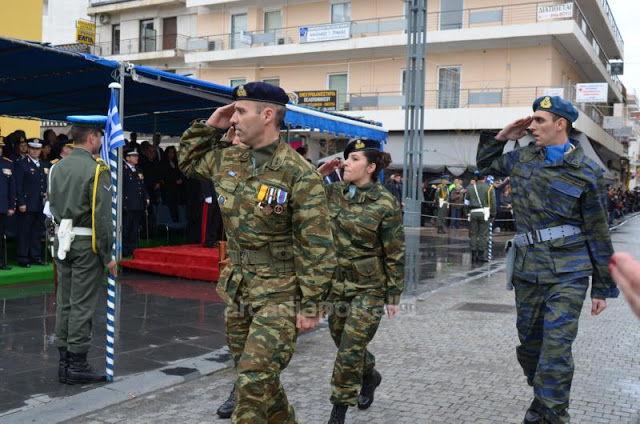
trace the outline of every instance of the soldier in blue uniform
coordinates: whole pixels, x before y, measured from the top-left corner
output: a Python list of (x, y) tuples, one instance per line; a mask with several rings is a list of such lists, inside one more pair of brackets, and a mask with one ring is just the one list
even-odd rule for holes
[(5, 146), (2, 135), (0, 136), (0, 270), (7, 270), (12, 269), (5, 262), (5, 257), (4, 253), (6, 248), (4, 236), (6, 217), (14, 214), (15, 210), (16, 197), (15, 190), (15, 180), (13, 170), (13, 164), (11, 160), (3, 156), (3, 151)]
[(132, 256), (133, 252), (137, 245), (138, 241), (139, 228), (144, 214), (145, 209), (149, 203), (149, 196), (145, 187), (143, 171), (137, 167), (139, 158), (139, 153), (135, 150), (131, 150), (126, 153), (125, 160), (126, 166), (123, 167), (123, 257)]
[[(599, 315), (606, 307), (606, 298), (617, 297), (618, 291), (608, 271), (608, 266), (613, 250), (606, 218), (603, 170), (587, 156), (579, 143), (568, 136), (579, 113), (571, 103), (557, 96), (543, 96), (533, 103), (534, 114), (516, 121), (497, 133), (482, 132), (477, 157), (478, 169), (482, 172), (511, 177), (514, 214), (517, 232), (514, 241), (516, 251), (512, 282), (515, 289), (518, 334), (520, 343), (516, 350), (518, 360), (533, 391), (534, 398), (525, 416), (524, 423), (569, 423), (568, 407), (574, 366), (571, 348), (578, 331), (578, 322), (591, 277), (592, 316)], [(527, 134), (530, 130), (536, 142), (503, 155), (506, 141), (520, 139)]]
[(17, 224), (19, 229), (17, 239), (17, 260), (19, 265), (28, 268), (31, 264), (44, 265), (41, 257), (42, 245), (41, 240), (44, 230), (44, 223), (43, 206), (47, 191), (47, 178), (50, 166), (49, 162), (39, 159), (41, 153), (42, 145), (39, 139), (35, 138), (28, 141), (28, 156), (18, 160), (15, 165), (16, 192), (18, 213), (17, 214)]

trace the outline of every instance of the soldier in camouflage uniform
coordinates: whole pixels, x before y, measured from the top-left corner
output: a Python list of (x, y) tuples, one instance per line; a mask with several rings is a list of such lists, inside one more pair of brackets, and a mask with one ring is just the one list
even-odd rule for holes
[[(58, 374), (60, 382), (71, 384), (95, 383), (106, 380), (104, 374), (94, 371), (87, 362), (87, 354), (90, 348), (92, 321), (100, 290), (103, 286), (105, 265), (115, 277), (118, 268), (112, 256), (113, 233), (111, 218), (111, 181), (107, 166), (101, 160), (93, 158), (100, 150), (102, 136), (100, 126), (106, 122), (106, 117), (67, 117), (75, 124), (70, 131), (76, 144), (72, 154), (55, 165), (50, 175), (49, 197), (51, 213), (56, 224), (57, 237), (54, 246), (58, 283), (56, 298), (56, 341), (60, 354)], [(70, 244), (65, 248), (67, 238), (71, 233), (75, 235)], [(68, 228), (66, 224), (72, 224), (73, 228)]]
[[(395, 314), (404, 285), (404, 235), (401, 205), (395, 197), (378, 182), (377, 174), (391, 162), (390, 154), (379, 151), (379, 142), (371, 140), (354, 140), (345, 149), (344, 181), (325, 186), (327, 194), (338, 263), (330, 295), (332, 305), (329, 321), (331, 335), (338, 349), (333, 371), (331, 402), (334, 406), (328, 424), (343, 424), (349, 406), (357, 405), (361, 409), (367, 409), (373, 403), (375, 390), (382, 380), (380, 373), (375, 369), (375, 357), (366, 349), (377, 330), (386, 305), (389, 318)], [(321, 166), (320, 171), (323, 175), (331, 175), (340, 164), (340, 159), (335, 159)]]
[(489, 242), (489, 227), (493, 218), (496, 213), (496, 201), (493, 186), (489, 186), (486, 181), (486, 176), (483, 176), (478, 170), (474, 174), (475, 183), (473, 179), (465, 194), (469, 205), (469, 232), (470, 244), (472, 252), (472, 262), (487, 262), (486, 252)]
[[(579, 318), (591, 276), (592, 315), (599, 315), (606, 307), (606, 297), (617, 297), (618, 291), (607, 269), (613, 250), (608, 229), (604, 198), (603, 170), (585, 154), (579, 143), (568, 136), (579, 113), (571, 103), (559, 97), (544, 96), (533, 103), (534, 114), (510, 124), (497, 134), (484, 131), (481, 136), (477, 159), (479, 171), (511, 177), (514, 213), (517, 231), (514, 241), (516, 248), (513, 283), (516, 296), (518, 334), (521, 344), (517, 348), (517, 357), (534, 392), (534, 399), (525, 416), (524, 423), (569, 423), (568, 405), (574, 368), (571, 348), (577, 334)], [(502, 155), (506, 142), (524, 137), (529, 129), (537, 142)]]
[[(283, 423), (297, 423), (297, 418), (280, 382), (280, 373), (288, 365), (293, 353), (297, 335), (296, 328), (302, 331), (315, 327), (323, 311), (320, 306), (328, 294), (335, 265), (335, 260), (329, 216), (322, 180), (311, 164), (289, 147), (280, 136), (279, 131), (284, 119), (288, 97), (282, 89), (260, 82), (237, 86), (233, 93), (236, 103), (217, 109), (206, 122), (196, 122), (183, 134), (180, 144), (180, 168), (187, 176), (195, 176), (214, 182), (228, 240), (227, 253), (231, 263), (220, 274), (217, 291), (228, 306), (225, 313), (227, 341), (236, 367), (235, 407), (231, 421), (240, 424)], [(232, 146), (230, 141), (222, 140), (223, 131), (233, 125), (240, 142), (250, 147)]]

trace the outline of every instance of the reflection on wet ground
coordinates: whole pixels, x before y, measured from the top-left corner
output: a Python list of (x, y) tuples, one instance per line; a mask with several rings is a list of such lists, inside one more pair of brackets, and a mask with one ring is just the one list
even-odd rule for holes
[[(126, 272), (120, 279), (117, 296), (115, 355), (115, 377), (161, 368), (178, 360), (199, 356), (225, 346), (223, 308), (221, 301), (215, 293), (215, 284), (184, 280), (136, 272)], [(89, 387), (63, 385), (57, 382), (57, 369), (58, 354), (54, 344), (55, 308), (54, 287), (52, 281), (0, 287), (0, 413), (45, 401), (51, 398), (71, 395), (85, 390)], [(466, 229), (450, 229), (446, 235), (436, 235), (434, 228), (407, 229), (407, 281), (405, 294), (414, 295), (435, 289), (485, 271), (488, 266), (472, 264)], [(98, 369), (104, 369), (106, 293), (102, 294), (94, 320), (93, 345), (89, 356), (91, 364)], [(494, 258), (504, 256), (502, 247), (507, 238), (507, 234), (497, 234), (495, 238)], [(188, 373), (188, 369), (165, 370), (170, 373)], [(211, 360), (226, 361), (227, 356)]]

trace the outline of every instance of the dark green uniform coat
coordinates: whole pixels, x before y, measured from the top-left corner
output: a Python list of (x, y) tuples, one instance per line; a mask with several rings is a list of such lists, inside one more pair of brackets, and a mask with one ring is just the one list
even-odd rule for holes
[[(92, 246), (92, 236), (76, 235), (64, 260), (57, 259), (57, 237), (55, 245), (58, 282), (56, 313), (56, 330), (57, 346), (66, 348), (73, 353), (87, 353), (91, 343), (91, 322), (96, 307), (99, 291), (104, 279), (104, 268), (112, 259), (113, 231), (111, 217), (111, 182), (108, 167), (103, 163), (99, 164), (89, 151), (77, 146), (70, 155), (55, 165), (50, 177), (49, 198), (51, 212), (56, 223), (60, 223), (62, 219), (72, 219), (74, 227), (93, 228), (95, 237), (95, 253)], [(93, 203), (94, 184), (97, 167), (100, 167), (96, 189), (95, 210)], [(91, 221), (94, 213), (95, 220)]]
[(592, 276), (591, 297), (598, 298), (617, 297), (618, 291), (607, 270), (613, 250), (610, 238), (604, 201), (604, 185), (603, 172), (596, 163), (587, 157), (578, 142), (571, 140), (573, 148), (560, 159), (551, 163), (545, 162), (545, 150), (532, 144), (502, 155), (506, 142), (495, 140), (495, 133), (482, 132), (477, 157), (478, 169), (484, 173), (511, 177), (514, 216), (517, 232), (522, 233), (563, 225), (580, 226), (582, 233), (524, 246), (517, 248), (513, 283), (516, 291), (517, 325), (521, 345), (517, 349), (517, 356), (536, 398), (541, 404), (541, 413), (552, 423), (569, 422), (568, 405), (574, 366), (571, 351), (572, 344), (577, 334), (579, 317), (589, 282), (588, 276)]
[(236, 407), (231, 420), (235, 423), (286, 423), (297, 422), (293, 407), (289, 405), (278, 376), (291, 360), (296, 340), (296, 306), (307, 316), (319, 316), (321, 303), (326, 300), (335, 266), (335, 259), (328, 211), (321, 178), (312, 166), (282, 140), (257, 150), (243, 148), (222, 140), (220, 131), (197, 121), (183, 134), (180, 145), (180, 169), (188, 176), (194, 176), (214, 182), (228, 240), (228, 252), (231, 263), (220, 274), (217, 290), (226, 304), (227, 341), (236, 366)]
[(374, 336), (384, 313), (384, 304), (397, 305), (404, 286), (404, 235), (401, 206), (395, 197), (378, 182), (357, 189), (353, 198), (349, 195), (349, 183), (343, 182), (325, 186), (339, 266), (336, 271), (331, 291), (332, 309), (329, 319), (330, 331), (338, 350), (333, 372), (331, 403), (339, 405), (355, 405), (363, 375), (375, 367), (375, 357), (367, 350), (367, 346)]

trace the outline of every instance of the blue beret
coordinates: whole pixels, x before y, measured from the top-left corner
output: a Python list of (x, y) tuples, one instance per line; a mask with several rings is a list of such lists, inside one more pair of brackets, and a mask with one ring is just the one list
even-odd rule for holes
[(285, 91), (281, 88), (264, 82), (251, 82), (249, 83), (240, 85), (234, 88), (233, 95), (234, 100), (246, 100), (264, 102), (285, 105), (289, 102), (289, 98)]
[(543, 110), (560, 116), (568, 120), (572, 123), (578, 119), (579, 113), (572, 103), (558, 96), (542, 96), (535, 100), (532, 107), (534, 112), (538, 110)]
[(71, 116), (67, 116), (67, 121), (71, 122), (74, 126), (82, 126), (89, 127), (102, 128), (106, 126), (107, 116), (101, 115), (73, 115)]
[(441, 179), (445, 179), (449, 180), (450, 179), (450, 175), (446, 174), (443, 174), (441, 177)]
[(380, 151), (380, 142), (375, 140), (361, 139), (354, 139), (349, 142), (344, 151), (344, 158), (347, 159), (350, 153), (358, 151), (369, 150), (373, 150)]

